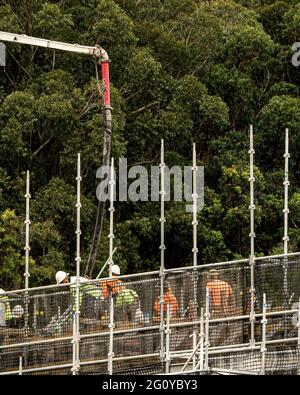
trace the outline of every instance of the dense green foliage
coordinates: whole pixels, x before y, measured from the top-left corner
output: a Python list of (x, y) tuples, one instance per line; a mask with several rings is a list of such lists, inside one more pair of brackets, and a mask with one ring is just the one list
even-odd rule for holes
[[(88, 45), (98, 42), (110, 53), (111, 63), (113, 122), (113, 158), (127, 157), (129, 166), (137, 163), (149, 166), (159, 162), (160, 137), (165, 139), (167, 165), (191, 165), (191, 142), (197, 142), (198, 164), (205, 166), (205, 206), (198, 217), (199, 263), (246, 257), (249, 253), (249, 200), (248, 131), (250, 122), (255, 126), (256, 226), (256, 250), (259, 255), (282, 251), (283, 221), (283, 172), (284, 128), (289, 126), (291, 135), (290, 244), (290, 250), (300, 249), (300, 185), (298, 181), (300, 170), (300, 99), (299, 95), (300, 71), (291, 64), (292, 44), (300, 38), (300, 1), (282, 0), (138, 0), (55, 0), (0, 0), (0, 30)], [(22, 285), (24, 268), (24, 251), (25, 175), (28, 168), (31, 172), (31, 285), (52, 283), (56, 269), (65, 269), (74, 274), (76, 174), (77, 152), (81, 152), (83, 172), (82, 195), (82, 267), (86, 263), (92, 238), (97, 202), (95, 194), (97, 183), (95, 173), (101, 162), (103, 137), (101, 103), (93, 60), (82, 56), (10, 43), (7, 47), (7, 67), (0, 70), (0, 286), (13, 289)], [(116, 203), (115, 224), (116, 261), (126, 273), (158, 268), (159, 262), (159, 204), (150, 202)], [(166, 267), (191, 265), (192, 234), (191, 214), (185, 212), (184, 203), (166, 203)], [(97, 272), (107, 258), (108, 246), (108, 225), (106, 220), (97, 267)]]

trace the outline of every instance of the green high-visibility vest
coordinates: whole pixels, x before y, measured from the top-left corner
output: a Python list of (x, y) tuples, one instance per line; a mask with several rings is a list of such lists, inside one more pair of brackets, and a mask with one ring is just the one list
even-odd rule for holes
[(12, 315), (10, 306), (9, 299), (7, 295), (2, 295), (4, 296), (0, 296), (0, 302), (4, 303), (5, 305), (5, 309), (6, 309), (5, 313), (5, 317), (6, 321), (8, 321), (12, 319)]
[(116, 307), (120, 307), (132, 304), (138, 297), (137, 293), (133, 290), (129, 289), (123, 289), (118, 293), (116, 297), (115, 304)]
[[(93, 284), (81, 284), (80, 288), (79, 297), (79, 308), (80, 308), (84, 294), (90, 295), (91, 296), (97, 299), (100, 299), (101, 295), (101, 289), (95, 285)], [(73, 306), (73, 310), (76, 310), (76, 285), (71, 284), (73, 285), (70, 286), (70, 290), (73, 301), (72, 300)]]

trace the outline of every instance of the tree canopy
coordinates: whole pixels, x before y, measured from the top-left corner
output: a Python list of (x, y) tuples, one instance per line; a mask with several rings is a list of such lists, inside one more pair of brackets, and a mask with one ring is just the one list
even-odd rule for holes
[[(166, 165), (191, 166), (192, 142), (197, 143), (197, 163), (205, 166), (205, 205), (199, 216), (198, 236), (199, 264), (249, 256), (249, 176), (248, 133), (250, 122), (255, 127), (256, 254), (266, 254), (282, 251), (283, 222), (284, 132), (287, 126), (290, 130), (290, 250), (300, 250), (300, 186), (299, 182), (300, 100), (299, 91), (300, 71), (291, 64), (293, 42), (299, 41), (300, 1), (276, 0), (85, 0), (76, 4), (70, 0), (0, 0), (0, 30), (85, 45), (101, 44), (108, 51), (111, 61), (113, 124), (112, 154), (117, 164), (119, 158), (127, 157), (129, 167), (135, 164), (159, 165), (160, 138), (165, 138)], [(75, 271), (75, 233), (76, 167), (77, 153), (81, 151), (82, 169), (82, 265), (83, 269), (89, 253), (97, 207), (96, 190), (97, 185), (96, 172), (101, 163), (103, 139), (102, 98), (98, 88), (95, 61), (83, 56), (40, 48), (7, 43), (7, 66), (0, 69), (0, 287), (12, 289), (22, 286), (24, 267), (25, 178), (28, 169), (31, 175), (31, 286), (53, 283), (56, 270)], [(159, 265), (159, 204), (155, 202), (115, 202), (115, 244), (117, 248), (114, 259), (125, 273), (157, 269)], [(192, 260), (192, 215), (185, 211), (184, 203), (166, 202), (166, 267), (190, 265)], [(108, 222), (106, 218), (96, 270), (100, 270), (108, 255)]]

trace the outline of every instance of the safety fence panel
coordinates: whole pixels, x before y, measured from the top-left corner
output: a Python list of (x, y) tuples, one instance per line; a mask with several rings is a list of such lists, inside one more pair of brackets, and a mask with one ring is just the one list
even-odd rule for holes
[(260, 312), (262, 309), (262, 303), (263, 295), (265, 292), (267, 299), (267, 311), (286, 310), (299, 303), (300, 291), (299, 287), (300, 277), (300, 256), (290, 256), (286, 257), (261, 259), (255, 263), (255, 285), (256, 295), (255, 308), (256, 312)]
[(0, 337), (1, 335), (0, 345), (4, 345), (34, 341), (72, 336), (72, 327), (74, 307), (72, 292), (68, 289), (64, 287), (47, 289), (17, 292), (14, 294), (0, 295), (0, 305), (5, 307), (5, 321), (0, 327)]
[(209, 363), (208, 361), (209, 368), (217, 368), (229, 370), (241, 371), (259, 373), (261, 369), (261, 365), (262, 361), (261, 354), (260, 350), (246, 350), (244, 351), (235, 352), (235, 351), (223, 353), (222, 352), (210, 355), (209, 356)]
[(300, 355), (298, 345), (292, 345), (288, 346), (284, 345), (278, 345), (274, 346), (269, 346), (269, 347), (265, 354), (265, 358), (264, 367), (263, 365), (262, 352), (258, 349), (253, 350), (247, 349), (241, 351), (223, 352), (211, 354), (209, 356), (209, 369), (231, 372), (231, 371), (242, 374), (247, 372), (260, 374), (263, 367), (264, 374), (269, 375), (279, 375), (277, 374), (285, 375), (290, 374), (297, 375), (300, 371)]
[[(164, 372), (164, 365), (160, 361), (158, 357), (144, 358), (139, 358), (122, 361), (117, 360), (113, 362), (113, 368), (114, 374), (123, 375), (140, 375), (159, 374)], [(99, 362), (101, 363), (82, 364), (80, 370), (79, 375), (108, 375), (107, 363)]]
[[(250, 343), (251, 283), (251, 269), (248, 261), (199, 266), (195, 268), (183, 268), (166, 271), (162, 279), (157, 272), (81, 283), (78, 294), (74, 283), (68, 285), (17, 291), (0, 296), (0, 372), (24, 370), (24, 375), (35, 369), (37, 374), (43, 371), (58, 371), (72, 373), (71, 368), (80, 362), (80, 370), (86, 370), (92, 373), (91, 364), (97, 366), (97, 375), (107, 372), (110, 347), (114, 355), (110, 357), (114, 369), (127, 370), (128, 364), (123, 366), (121, 362), (135, 360), (134, 369), (143, 369), (143, 357), (149, 361), (154, 358), (154, 365), (166, 362), (158, 358), (163, 350), (167, 363), (171, 353), (191, 352), (200, 338), (200, 326), (201, 312), (204, 328), (209, 325), (209, 348), (226, 347)], [(294, 338), (298, 336), (298, 312), (279, 313), (284, 310), (297, 310), (299, 305), (300, 257), (287, 257), (258, 259), (255, 263), (254, 277), (255, 305), (256, 320), (254, 325), (256, 342), (262, 341), (262, 302), (264, 292), (267, 297), (267, 310), (266, 341)], [(73, 354), (79, 339), (79, 357), (74, 363)], [(78, 327), (75, 319), (79, 309), (80, 310)], [(161, 321), (161, 306), (163, 306), (163, 321)], [(160, 297), (163, 288), (163, 305)]]
[(216, 322), (209, 323), (209, 343), (210, 347), (222, 347), (244, 344), (249, 342), (250, 338), (250, 328), (249, 319), (239, 319), (235, 320)]
[(71, 341), (55, 341), (55, 342), (43, 344), (32, 344), (28, 343), (26, 346), (7, 348), (2, 348), (0, 351), (0, 372), (19, 372), (25, 370), (33, 370), (38, 369), (44, 372), (50, 366), (62, 365), (67, 364), (72, 364), (72, 346)]

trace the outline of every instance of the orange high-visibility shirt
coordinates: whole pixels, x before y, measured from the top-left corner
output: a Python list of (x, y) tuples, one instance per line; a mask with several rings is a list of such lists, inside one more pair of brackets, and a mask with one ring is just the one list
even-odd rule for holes
[[(173, 293), (170, 291), (169, 291), (164, 294), (164, 311), (165, 315), (167, 313), (168, 305), (172, 305), (172, 316), (175, 316), (177, 313), (178, 309), (178, 305), (177, 300)], [(154, 305), (154, 312), (157, 314), (161, 313), (160, 312), (160, 297), (158, 297)]]
[(222, 294), (227, 302), (227, 300), (233, 292), (231, 286), (226, 282), (218, 279), (213, 281), (208, 282), (206, 286), (209, 290), (210, 294), (210, 297), (213, 305), (217, 306), (221, 306), (222, 300)]
[(125, 287), (119, 279), (114, 279), (116, 280), (106, 280), (102, 282), (101, 281), (102, 295), (103, 296), (105, 300), (109, 295), (109, 290), (111, 287), (112, 293), (113, 295), (123, 289), (125, 289)]

